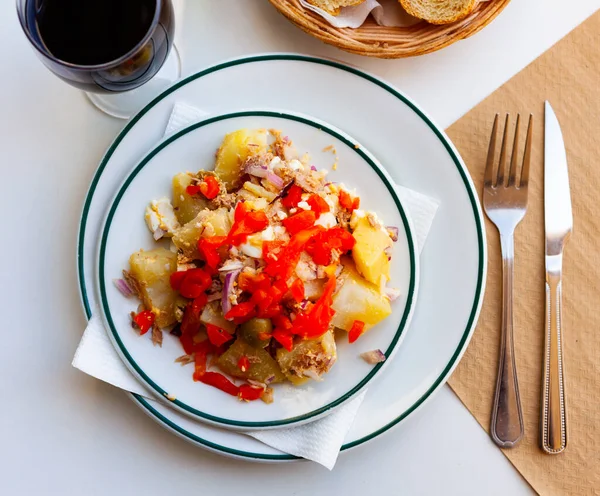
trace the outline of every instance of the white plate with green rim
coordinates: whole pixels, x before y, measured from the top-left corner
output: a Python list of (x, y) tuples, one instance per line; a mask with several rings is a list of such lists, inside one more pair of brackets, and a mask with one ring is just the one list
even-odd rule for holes
[[(439, 199), (440, 206), (421, 257), (419, 297), (410, 329), (396, 358), (384, 375), (371, 386), (354, 423), (343, 444), (342, 451), (361, 445), (397, 426), (423, 406), (446, 381), (464, 353), (477, 321), (484, 291), (487, 257), (481, 209), (466, 167), (450, 140), (419, 106), (391, 85), (363, 71), (333, 61), (293, 54), (266, 54), (226, 61), (189, 76), (155, 99), (128, 123), (105, 154), (91, 184), (84, 204), (78, 240), (78, 270), (82, 303), (88, 319), (99, 301), (95, 288), (96, 250), (106, 209), (118, 188), (133, 166), (162, 139), (168, 119), (176, 102), (183, 102), (196, 107), (211, 115), (252, 107), (274, 107), (310, 114), (343, 129), (358, 139), (388, 165), (388, 173), (398, 183)], [(132, 399), (155, 421), (192, 443), (220, 454), (261, 461), (289, 461), (297, 458), (269, 447), (245, 435), (212, 427), (198, 422), (158, 402), (131, 394)], [(315, 81), (319, 81), (319, 90), (315, 91)]]
[[(416, 303), (418, 280), (417, 250), (407, 214), (403, 208), (393, 183), (383, 168), (364, 146), (343, 132), (309, 116), (265, 110), (248, 110), (211, 117), (188, 126), (163, 140), (142, 159), (123, 183), (109, 209), (100, 242), (98, 261), (98, 285), (105, 324), (115, 347), (130, 370), (159, 400), (198, 420), (225, 428), (246, 430), (296, 426), (323, 417), (353, 398), (386, 369), (402, 342)], [(149, 250), (162, 245), (168, 248), (168, 241), (155, 242), (146, 226), (143, 215), (149, 200), (171, 196), (172, 177), (182, 171), (214, 168), (214, 153), (227, 133), (242, 129), (277, 129), (289, 136), (300, 154), (308, 153), (317, 169), (330, 169), (335, 161), (343, 165), (329, 172), (328, 179), (355, 188), (360, 197), (362, 209), (375, 212), (387, 225), (398, 226), (398, 239), (393, 246), (389, 286), (400, 289), (400, 296), (392, 305), (392, 313), (351, 345), (342, 337), (337, 339), (337, 362), (322, 382), (311, 381), (301, 386), (274, 384), (274, 402), (268, 405), (260, 401), (245, 403), (212, 387), (192, 381), (193, 366), (183, 367), (174, 361), (184, 353), (178, 338), (165, 333), (162, 347), (153, 346), (149, 335), (139, 336), (131, 327), (130, 314), (139, 304), (122, 295), (112, 282), (128, 265), (129, 256), (140, 249)], [(381, 349), (388, 359), (382, 363), (371, 366), (359, 357), (362, 352)], [(323, 150), (333, 146), (335, 154)]]

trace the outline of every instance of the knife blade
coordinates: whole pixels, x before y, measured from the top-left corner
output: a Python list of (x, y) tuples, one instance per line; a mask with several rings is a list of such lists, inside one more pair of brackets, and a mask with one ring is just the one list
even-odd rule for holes
[(567, 412), (564, 367), (563, 341), (562, 268), (563, 248), (573, 228), (573, 222), (566, 152), (561, 129), (550, 103), (545, 101), (544, 168), (544, 207), (546, 244), (545, 248), (546, 280), (545, 344), (540, 426), (540, 447), (546, 454), (558, 454), (564, 451), (567, 445)]
[(546, 256), (560, 255), (566, 237), (570, 234), (573, 224), (572, 210), (569, 183), (566, 152), (561, 129), (558, 121), (550, 103), (546, 100), (545, 105), (544, 171), (544, 202), (546, 245)]

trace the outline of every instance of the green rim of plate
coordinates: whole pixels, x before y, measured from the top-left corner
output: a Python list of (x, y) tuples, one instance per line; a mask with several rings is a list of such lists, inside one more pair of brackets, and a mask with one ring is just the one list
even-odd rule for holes
[(333, 136), (362, 158), (376, 173), (387, 189), (393, 199), (402, 219), (402, 224), (407, 236), (410, 265), (410, 277), (406, 304), (398, 328), (384, 353), (388, 358), (394, 352), (405, 329), (415, 303), (415, 296), (417, 264), (414, 237), (406, 214), (391, 180), (385, 171), (365, 149), (356, 141), (321, 122), (302, 116), (283, 112), (265, 111), (241, 111), (214, 116), (188, 126), (164, 140), (146, 155), (129, 175), (120, 188), (109, 210), (104, 226), (100, 246), (98, 261), (99, 287), (102, 307), (110, 332), (122, 355), (141, 380), (154, 391), (163, 402), (168, 401), (185, 412), (217, 424), (246, 428), (279, 427), (307, 421), (345, 403), (365, 387), (378, 373), (385, 362), (375, 365), (359, 383), (338, 398), (319, 408), (304, 414), (280, 420), (258, 422), (233, 420), (209, 414), (176, 399), (170, 401), (165, 399), (171, 395), (149, 377), (131, 355), (122, 341), (114, 323), (106, 293), (107, 284), (114, 279), (110, 274), (106, 274), (105, 261), (107, 242), (112, 226), (113, 219), (123, 196), (139, 173), (153, 159), (164, 149), (189, 133), (214, 123), (231, 119), (246, 117), (268, 117), (294, 121), (307, 125)]
[[(84, 251), (85, 231), (89, 212), (96, 187), (104, 170), (120, 143), (140, 119), (166, 97), (180, 88), (196, 80), (221, 70), (249, 63), (275, 61), (291, 61), (311, 63), (335, 68), (364, 79), (383, 89), (401, 101), (417, 114), (438, 138), (452, 159), (464, 183), (473, 210), (478, 240), (478, 276), (473, 304), (463, 335), (447, 365), (430, 387), (414, 404), (395, 419), (372, 433), (342, 446), (342, 451), (356, 447), (377, 437), (397, 425), (415, 411), (442, 385), (455, 366), (471, 336), (481, 301), (485, 272), (485, 244), (481, 210), (472, 184), (461, 159), (448, 138), (421, 109), (394, 87), (374, 76), (357, 69), (334, 61), (307, 56), (292, 54), (266, 54), (235, 59), (221, 63), (198, 72), (183, 79), (158, 96), (129, 121), (110, 146), (102, 160), (92, 180), (84, 202), (78, 236), (77, 264), (80, 294), (86, 316), (89, 320), (92, 315), (85, 284), (84, 267)], [(211, 449), (245, 458), (260, 460), (277, 460), (281, 461), (300, 459), (294, 455), (284, 454), (271, 455), (237, 450), (208, 441), (178, 426), (162, 415), (142, 396), (135, 394), (130, 395), (149, 414), (188, 440)]]

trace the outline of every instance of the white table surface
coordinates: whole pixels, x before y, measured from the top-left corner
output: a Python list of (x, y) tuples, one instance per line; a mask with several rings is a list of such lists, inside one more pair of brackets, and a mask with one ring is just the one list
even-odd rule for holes
[[(521, 495), (532, 491), (447, 386), (423, 409), (398, 428), (368, 444), (341, 455), (333, 472), (311, 463), (265, 465), (236, 461), (210, 454), (175, 437), (146, 417), (122, 392), (72, 369), (70, 363), (85, 324), (79, 301), (76, 278), (75, 251), (78, 220), (85, 192), (101, 155), (124, 123), (97, 112), (79, 92), (56, 78), (38, 61), (18, 25), (13, 0), (2, 0), (0, 7), (0, 110), (0, 209), (2, 215), (0, 303), (3, 343), (0, 347), (0, 495), (47, 494), (173, 494), (232, 495), (260, 493), (264, 495), (379, 494)], [(444, 127), (453, 122), (600, 7), (600, 0), (580, 0), (568, 3), (563, 0), (513, 0), (500, 17), (478, 35), (434, 54), (410, 60), (384, 61), (348, 55), (307, 36), (278, 14), (265, 0), (188, 0), (181, 39), (184, 75), (225, 58), (266, 51), (293, 51), (342, 59), (385, 78), (414, 98)]]

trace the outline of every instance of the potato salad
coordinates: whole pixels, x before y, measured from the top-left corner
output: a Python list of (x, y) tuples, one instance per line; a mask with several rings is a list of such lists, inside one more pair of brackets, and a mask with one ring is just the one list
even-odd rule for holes
[[(391, 314), (391, 302), (399, 296), (396, 289), (388, 287), (393, 244), (397, 240), (398, 228), (385, 225), (375, 213), (362, 210), (358, 194), (344, 185), (327, 181), (327, 172), (312, 165), (310, 157), (298, 155), (291, 140), (277, 131), (241, 129), (226, 135), (216, 155), (213, 171), (181, 172), (172, 179), (172, 196), (152, 200), (145, 210), (145, 221), (158, 247), (133, 253), (122, 278), (114, 282), (125, 296), (136, 296), (142, 302), (131, 314), (133, 331), (150, 337), (155, 345), (162, 345), (163, 332), (180, 341), (183, 355), (175, 361), (193, 368), (192, 380), (212, 386), (243, 401), (273, 402), (273, 385), (287, 381), (294, 385), (321, 380), (337, 361), (336, 338), (352, 343)], [(385, 355), (378, 349), (360, 355), (371, 365), (385, 360)]]

